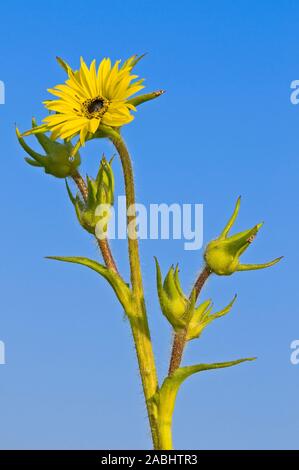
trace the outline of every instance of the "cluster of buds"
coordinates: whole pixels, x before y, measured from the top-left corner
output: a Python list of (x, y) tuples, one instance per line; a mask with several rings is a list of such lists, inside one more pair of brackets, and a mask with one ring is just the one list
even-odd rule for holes
[[(197, 295), (194, 287), (189, 297), (184, 294), (180, 283), (178, 266), (171, 266), (163, 282), (160, 266), (156, 258), (157, 288), (160, 305), (162, 312), (177, 333), (183, 329), (185, 332), (186, 342), (200, 336), (202, 332), (212, 321), (225, 315), (230, 311), (236, 299), (236, 295), (233, 299), (225, 308), (216, 313), (212, 313), (212, 309), (213, 305), (211, 300), (207, 300), (196, 307), (196, 301)], [(267, 263), (261, 264), (241, 264), (239, 258), (253, 241), (258, 231), (263, 224), (261, 223), (256, 225), (250, 229), (229, 237), (228, 235), (235, 221), (239, 211), (240, 205), (240, 198), (238, 198), (233, 214), (222, 232), (218, 238), (208, 243), (204, 255), (205, 263), (209, 273), (213, 273), (221, 276), (226, 275), (230, 275), (237, 271), (242, 271), (260, 269), (270, 267), (280, 261), (281, 257), (275, 259)]]
[(222, 310), (212, 314), (213, 303), (210, 299), (196, 306), (196, 295), (194, 289), (189, 298), (183, 292), (179, 278), (179, 271), (178, 266), (170, 268), (163, 283), (161, 271), (158, 261), (156, 260), (157, 288), (161, 310), (164, 315), (177, 333), (182, 330), (186, 330), (186, 340), (189, 341), (199, 337), (206, 326), (210, 324), (212, 321), (225, 315), (230, 311), (236, 299), (236, 297)]
[(90, 233), (95, 235), (96, 228), (99, 222), (103, 221), (102, 231), (104, 234), (107, 230), (107, 223), (109, 219), (110, 212), (109, 208), (114, 204), (114, 177), (111, 165), (113, 158), (108, 162), (103, 154), (96, 179), (92, 179), (87, 176), (87, 191), (88, 189), (86, 200), (82, 199), (79, 193), (74, 197), (66, 180), (67, 189), (70, 199), (74, 206), (78, 220), (82, 227)]

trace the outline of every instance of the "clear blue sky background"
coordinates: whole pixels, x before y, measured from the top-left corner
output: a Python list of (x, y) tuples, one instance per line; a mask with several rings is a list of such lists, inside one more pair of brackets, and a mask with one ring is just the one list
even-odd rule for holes
[[(298, 303), (298, 198), (299, 108), (290, 103), (290, 81), (299, 78), (299, 7), (296, 1), (126, 1), (86, 1), (80, 4), (66, 0), (62, 2), (6, 2), (1, 5), (0, 78), (6, 85), (6, 105), (0, 106), (1, 200), (1, 293), (0, 338), (6, 343), (7, 365), (0, 367), (0, 447), (4, 449), (55, 448), (109, 449), (148, 448), (150, 442), (134, 351), (127, 322), (111, 291), (102, 279), (83, 267), (55, 263), (42, 259), (46, 255), (77, 255), (97, 257), (96, 245), (77, 225), (74, 213), (65, 193), (64, 183), (26, 165), (13, 133), (15, 121), (23, 130), (29, 127), (32, 114), (40, 119), (45, 115), (41, 101), (47, 97), (46, 89), (64, 80), (63, 71), (56, 65), (55, 56), (60, 55), (76, 67), (81, 54), (88, 60), (109, 55), (114, 59), (125, 58), (134, 53), (149, 53), (138, 67), (139, 75), (146, 77), (149, 90), (165, 88), (168, 92), (161, 98), (140, 108), (134, 122), (123, 131), (134, 159), (138, 200), (146, 204), (153, 202), (204, 203), (204, 243), (217, 235), (226, 221), (239, 194), (244, 197), (236, 229), (245, 229), (262, 220), (265, 224), (257, 239), (244, 256), (244, 262), (262, 262), (284, 254), (284, 262), (269, 270), (236, 274), (229, 278), (211, 278), (202, 297), (212, 296), (216, 307), (222, 308), (237, 291), (238, 299), (231, 314), (206, 330), (200, 341), (190, 344), (183, 363), (222, 361), (257, 355), (257, 362), (222, 371), (208, 372), (191, 378), (180, 391), (174, 418), (174, 440), (177, 448), (246, 448), (298, 448), (299, 414), (298, 403), (299, 367), (290, 364), (290, 342), (299, 338)], [(166, 321), (159, 312), (155, 285), (153, 255), (158, 255), (164, 273), (171, 263), (180, 262), (183, 287), (189, 289), (202, 264), (202, 252), (184, 252), (182, 241), (142, 241), (141, 249), (150, 322), (160, 377), (166, 373), (171, 345), (171, 333)], [(101, 151), (112, 152), (112, 148), (100, 140), (83, 150), (83, 171), (94, 175)], [(127, 273), (125, 242), (113, 242), (113, 248), (123, 271)], [(119, 164), (115, 161), (117, 190), (124, 194)]]

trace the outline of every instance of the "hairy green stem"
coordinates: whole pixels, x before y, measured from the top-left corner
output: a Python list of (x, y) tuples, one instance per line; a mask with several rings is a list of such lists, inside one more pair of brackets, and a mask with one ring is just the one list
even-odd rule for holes
[(167, 377), (164, 382), (161, 388), (161, 393), (159, 407), (159, 433), (160, 445), (162, 450), (173, 450), (172, 431), (172, 421), (176, 398), (178, 393), (178, 387), (174, 387), (169, 377)]
[(158, 381), (154, 356), (145, 306), (142, 276), (140, 262), (138, 240), (136, 236), (136, 219), (135, 192), (133, 170), (130, 156), (126, 146), (120, 134), (114, 131), (109, 136), (119, 155), (121, 162), (124, 176), (126, 199), (127, 216), (128, 238), (128, 244), (130, 271), (134, 307), (134, 312), (130, 316), (130, 322), (136, 350), (143, 389), (147, 408), (154, 448), (159, 449), (158, 415), (154, 397), (158, 389)]
[[(160, 444), (164, 450), (168, 450), (172, 449), (172, 418), (174, 410), (176, 396), (178, 389), (174, 389), (171, 385), (171, 379), (180, 366), (187, 341), (187, 337), (189, 321), (185, 327), (185, 328), (175, 333), (169, 368), (168, 378), (165, 381), (163, 385), (163, 392), (167, 394), (159, 408)], [(195, 298), (197, 299), (204, 285), (211, 273), (210, 269), (206, 265), (197, 278), (192, 290), (195, 291)]]
[[(185, 328), (175, 334), (170, 362), (169, 371), (169, 375), (170, 377), (179, 366), (180, 366), (182, 359), (186, 343), (186, 338), (189, 324), (187, 324)], [(195, 295), (197, 300), (201, 290), (211, 273), (210, 269), (206, 265), (198, 277), (194, 285), (193, 290), (195, 290)]]
[[(96, 237), (97, 242), (105, 263), (108, 268), (117, 273), (118, 271), (115, 261), (112, 254), (110, 246), (107, 238), (99, 239)], [(78, 188), (82, 196), (84, 201), (86, 202), (88, 197), (88, 189), (86, 184), (80, 173), (76, 170), (72, 175), (72, 177)]]

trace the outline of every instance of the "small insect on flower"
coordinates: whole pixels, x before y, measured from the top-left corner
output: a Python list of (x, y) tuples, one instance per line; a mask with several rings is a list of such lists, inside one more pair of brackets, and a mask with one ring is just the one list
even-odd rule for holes
[(66, 62), (59, 58), (56, 59), (68, 74), (66, 82), (47, 90), (59, 99), (44, 101), (45, 107), (54, 113), (44, 118), (43, 125), (25, 132), (22, 136), (50, 131), (52, 139), (62, 138), (68, 141), (79, 134), (79, 139), (74, 148), (74, 155), (82, 145), (98, 131), (101, 125), (112, 127), (120, 127), (130, 122), (134, 119), (130, 111), (136, 111), (134, 104), (128, 99), (143, 88), (143, 79), (135, 80), (139, 77), (131, 73), (133, 68), (141, 57), (133, 56), (120, 65), (120, 59), (112, 66), (110, 58), (104, 58), (97, 69), (95, 59), (88, 67), (82, 57), (79, 70), (74, 71)]

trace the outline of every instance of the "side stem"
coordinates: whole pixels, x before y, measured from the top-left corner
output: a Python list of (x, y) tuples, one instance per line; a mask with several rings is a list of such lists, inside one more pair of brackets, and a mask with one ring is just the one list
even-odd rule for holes
[[(96, 237), (97, 242), (105, 263), (108, 268), (117, 273), (118, 273), (117, 267), (111, 251), (109, 243), (107, 238), (99, 239)], [(87, 201), (88, 195), (88, 189), (86, 183), (80, 174), (77, 170), (71, 175), (80, 192), (85, 202)]]
[[(180, 366), (182, 359), (186, 343), (186, 337), (188, 330), (189, 323), (185, 328), (179, 332), (176, 333), (174, 338), (172, 352), (170, 361), (169, 372), (170, 377), (179, 366)], [(193, 289), (195, 290), (196, 298), (197, 299), (206, 281), (211, 273), (210, 269), (206, 265), (198, 277), (194, 285)]]

